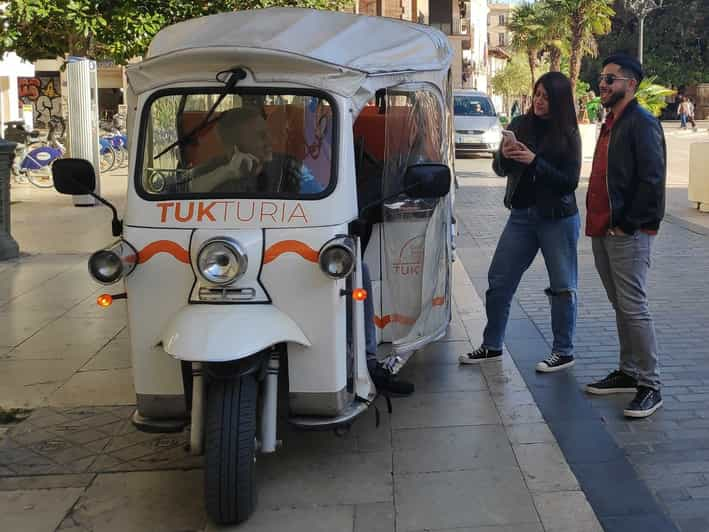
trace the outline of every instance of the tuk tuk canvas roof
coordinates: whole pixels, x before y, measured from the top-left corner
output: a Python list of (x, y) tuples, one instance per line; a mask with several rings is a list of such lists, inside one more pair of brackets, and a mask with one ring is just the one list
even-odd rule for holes
[(143, 62), (129, 66), (129, 79), (136, 94), (167, 83), (202, 79), (210, 71), (209, 81), (214, 79), (215, 70), (241, 65), (253, 69), (255, 78), (264, 81), (300, 81), (317, 76), (322, 80), (323, 88), (350, 95), (356, 91), (367, 76), (401, 72), (420, 72), (445, 70), (451, 62), (452, 53), (445, 35), (435, 28), (392, 19), (327, 11), (293, 8), (271, 8), (255, 10), (224, 13), (190, 20), (165, 28), (156, 35)]

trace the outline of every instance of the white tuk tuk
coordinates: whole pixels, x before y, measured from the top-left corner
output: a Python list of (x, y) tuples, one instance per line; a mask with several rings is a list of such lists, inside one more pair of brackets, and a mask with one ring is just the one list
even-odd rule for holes
[[(256, 454), (277, 450), (278, 379), (287, 384), (287, 418), (298, 427), (314, 429), (345, 427), (369, 406), (377, 393), (367, 370), (365, 303), (373, 302), (376, 343), (390, 343), (399, 368), (414, 351), (445, 335), (451, 314), (452, 202), (451, 175), (453, 171), (451, 53), (446, 36), (434, 28), (390, 19), (303, 9), (278, 8), (213, 15), (165, 28), (155, 37), (143, 62), (128, 67), (129, 129), (132, 140), (126, 210), (121, 221), (114, 210), (113, 234), (121, 239), (90, 257), (88, 270), (103, 284), (123, 283), (126, 291), (100, 297), (99, 304), (108, 305), (112, 298), (126, 298), (137, 406), (133, 422), (144, 431), (179, 431), (189, 424), (191, 451), (205, 454), (205, 497), (208, 514), (219, 523), (244, 521), (254, 511)], [(64, 159), (54, 164), (55, 187), (62, 193), (79, 194), (95, 189), (94, 170), (86, 160)], [(368, 266), (372, 286), (363, 286), (363, 263)]]

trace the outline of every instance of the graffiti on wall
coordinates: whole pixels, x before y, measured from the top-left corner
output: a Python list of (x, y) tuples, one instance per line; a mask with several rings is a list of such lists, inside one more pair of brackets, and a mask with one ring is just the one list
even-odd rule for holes
[(56, 117), (62, 118), (62, 103), (59, 73), (55, 75), (43, 76), (39, 76), (32, 78), (18, 78), (18, 85), (19, 97), (22, 104), (32, 105), (34, 123), (35, 127), (47, 127), (51, 118)]

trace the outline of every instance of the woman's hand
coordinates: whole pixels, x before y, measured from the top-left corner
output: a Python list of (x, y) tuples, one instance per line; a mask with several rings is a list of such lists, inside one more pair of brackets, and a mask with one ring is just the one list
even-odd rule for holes
[(520, 142), (508, 143), (503, 144), (502, 153), (506, 158), (519, 162), (526, 165), (530, 165), (536, 157), (536, 154), (530, 150), (527, 146)]

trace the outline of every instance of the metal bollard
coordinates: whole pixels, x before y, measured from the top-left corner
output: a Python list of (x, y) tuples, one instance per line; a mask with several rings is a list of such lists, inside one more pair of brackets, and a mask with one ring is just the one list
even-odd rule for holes
[(15, 154), (16, 144), (0, 138), (0, 260), (12, 259), (19, 256), (19, 247), (17, 243), (11, 235), (10, 189), (11, 167)]

